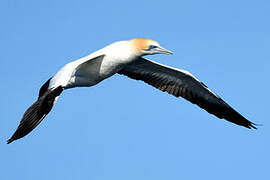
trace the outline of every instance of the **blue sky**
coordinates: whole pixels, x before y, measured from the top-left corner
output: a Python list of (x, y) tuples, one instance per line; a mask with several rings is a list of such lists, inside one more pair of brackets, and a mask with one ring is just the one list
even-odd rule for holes
[[(232, 1), (199, 0), (181, 1), (78, 1), (0, 1), (0, 50), (1, 79), (0, 152), (0, 180), (15, 180), (19, 179), (36, 180), (60, 179), (71, 180), (75, 179), (100, 180), (115, 179), (119, 180), (180, 179), (190, 180), (201, 179), (262, 179), (270, 179), (269, 137), (270, 133), (268, 112), (269, 108), (269, 85), (268, 80), (270, 36), (270, 2), (261, 0), (253, 1), (246, 0)], [(263, 125), (257, 130), (249, 130), (219, 119), (211, 115), (181, 98), (176, 98), (155, 89), (145, 84), (117, 75), (92, 88), (76, 88), (65, 91), (50, 114), (46, 118), (33, 132), (24, 138), (7, 146), (6, 141), (15, 130), (25, 110), (36, 100), (40, 86), (66, 63), (84, 56), (115, 41), (135, 38), (140, 37), (155, 39), (163, 46), (175, 52), (173, 56), (159, 55), (147, 57), (158, 62), (179, 68), (188, 70), (201, 80), (243, 115), (252, 121)]]

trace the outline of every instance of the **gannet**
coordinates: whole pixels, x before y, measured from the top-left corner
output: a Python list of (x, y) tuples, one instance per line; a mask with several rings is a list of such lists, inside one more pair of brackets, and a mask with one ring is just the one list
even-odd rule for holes
[(79, 87), (93, 86), (105, 79), (117, 73), (136, 80), (140, 80), (162, 91), (178, 97), (180, 96), (210, 113), (221, 119), (225, 119), (236, 124), (250, 129), (252, 128), (256, 129), (255, 124), (251, 122), (237, 112), (224, 101), (197, 78), (187, 71), (163, 65), (145, 58), (146, 55), (161, 54), (173, 54), (172, 52), (160, 46), (158, 42), (150, 39), (136, 38), (131, 40), (115, 42), (87, 56), (69, 63), (64, 66), (40, 88), (37, 101), (27, 109), (22, 118), (18, 127), (13, 135), (7, 142), (8, 143), (23, 137), (32, 131), (45, 117), (51, 110), (62, 91), (70, 88)]

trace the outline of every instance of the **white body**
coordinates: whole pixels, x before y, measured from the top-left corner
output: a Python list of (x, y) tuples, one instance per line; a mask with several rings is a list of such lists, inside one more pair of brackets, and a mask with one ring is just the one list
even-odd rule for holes
[[(129, 41), (120, 41), (109, 45), (87, 56), (74, 61), (67, 64), (58, 71), (53, 77), (50, 82), (48, 89), (55, 88), (62, 85), (65, 89), (74, 87), (83, 86), (92, 86), (109, 77), (113, 75), (119, 71), (123, 67), (137, 58), (134, 55), (135, 49)], [(80, 72), (80, 76), (76, 76), (75, 74), (77, 70), (78, 66), (92, 59), (101, 55), (105, 55), (102, 60), (101, 64), (97, 63), (93, 63), (89, 66), (85, 67), (83, 72)]]

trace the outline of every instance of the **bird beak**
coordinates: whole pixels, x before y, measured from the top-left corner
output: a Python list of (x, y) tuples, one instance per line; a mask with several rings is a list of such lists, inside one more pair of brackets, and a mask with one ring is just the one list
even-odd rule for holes
[(173, 52), (162, 47), (160, 47), (157, 49), (158, 53), (163, 54), (167, 54), (172, 55), (173, 53)]

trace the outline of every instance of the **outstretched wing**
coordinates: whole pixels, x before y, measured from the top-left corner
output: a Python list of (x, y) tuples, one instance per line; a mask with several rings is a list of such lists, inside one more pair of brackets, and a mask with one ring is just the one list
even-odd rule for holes
[(205, 110), (221, 119), (225, 119), (233, 123), (243, 126), (247, 128), (252, 128), (256, 129), (255, 124), (249, 121), (237, 112), (218, 96), (213, 92), (204, 84), (201, 82), (191, 74), (189, 72), (166, 66), (160, 64), (143, 58), (139, 58), (139, 59), (128, 65), (118, 73), (125, 75), (129, 77), (137, 80), (141, 80), (161, 90), (173, 95), (177, 97), (181, 96), (192, 103), (197, 105)]
[[(45, 92), (41, 92), (40, 95), (41, 95), (35, 103), (27, 109), (27, 110), (24, 114), (22, 119), (17, 129), (10, 139), (8, 140), (8, 144), (15, 140), (16, 140), (23, 137), (32, 131), (45, 117), (51, 110), (55, 102), (57, 97), (60, 95), (63, 90), (63, 89), (60, 85), (59, 87), (49, 90)], [(45, 84), (46, 85), (47, 81)]]

